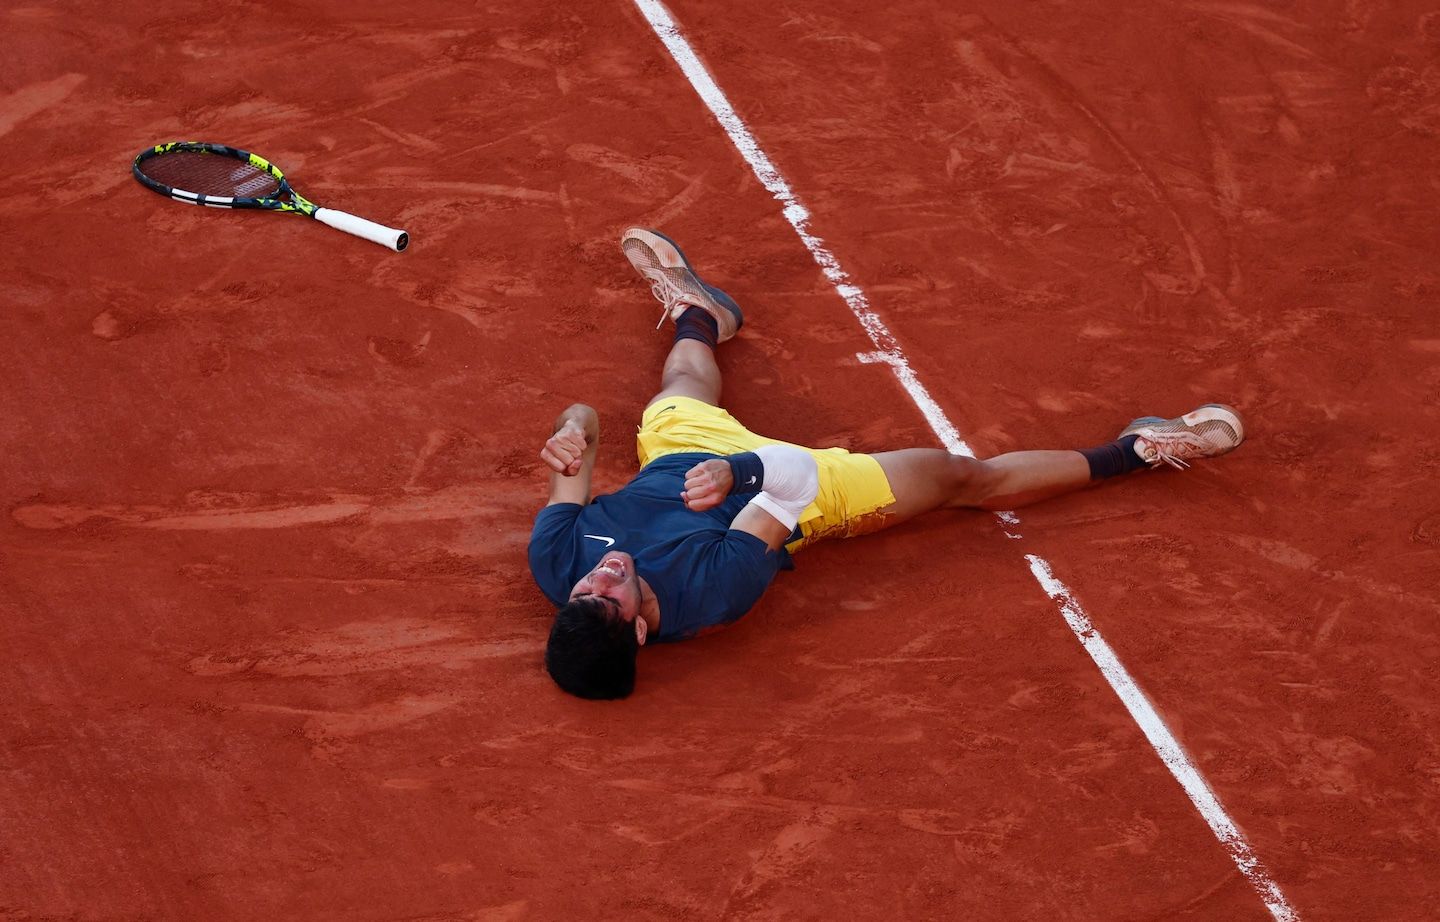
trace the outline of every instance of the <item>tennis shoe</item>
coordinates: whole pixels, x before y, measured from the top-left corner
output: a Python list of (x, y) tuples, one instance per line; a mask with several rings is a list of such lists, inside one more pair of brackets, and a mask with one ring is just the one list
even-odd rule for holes
[(1134, 419), (1119, 437), (1137, 435), (1134, 449), (1138, 456), (1152, 467), (1167, 464), (1178, 469), (1187, 468), (1192, 460), (1222, 456), (1237, 448), (1244, 440), (1244, 427), (1239, 415), (1233, 408), (1220, 404), (1207, 404), (1178, 418), (1168, 419), (1151, 416)]
[(649, 283), (652, 293), (664, 306), (658, 327), (668, 317), (675, 322), (689, 306), (702, 308), (717, 321), (719, 343), (731, 339), (743, 324), (743, 314), (738, 304), (723, 291), (702, 281), (675, 242), (653, 230), (633, 227), (626, 230), (621, 237), (621, 249), (633, 267)]

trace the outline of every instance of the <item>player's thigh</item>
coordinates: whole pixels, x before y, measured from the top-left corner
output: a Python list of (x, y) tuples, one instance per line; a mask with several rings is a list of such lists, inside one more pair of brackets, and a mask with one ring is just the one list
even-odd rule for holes
[(972, 458), (951, 454), (941, 449), (915, 448), (872, 454), (885, 473), (895, 499), (895, 503), (885, 509), (885, 526), (890, 527), (922, 513), (942, 508), (972, 505), (983, 492), (983, 480), (988, 475), (985, 464)]
[(642, 467), (659, 457), (680, 452), (702, 452), (721, 456), (752, 450), (765, 441), (748, 430), (725, 410), (690, 394), (675, 391), (661, 392), (647, 407), (642, 415), (641, 426), (637, 434), (637, 455)]

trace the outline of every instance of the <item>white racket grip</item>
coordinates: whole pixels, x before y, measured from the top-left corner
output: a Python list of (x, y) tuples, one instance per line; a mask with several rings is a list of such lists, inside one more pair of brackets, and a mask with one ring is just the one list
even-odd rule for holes
[(408, 234), (403, 230), (388, 227), (342, 211), (326, 208), (317, 208), (313, 216), (317, 220), (329, 226), (374, 242), (397, 252), (402, 251), (408, 246)]

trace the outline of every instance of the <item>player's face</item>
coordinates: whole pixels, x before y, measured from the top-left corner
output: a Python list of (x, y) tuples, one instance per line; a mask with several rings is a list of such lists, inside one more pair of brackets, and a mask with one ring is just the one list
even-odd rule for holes
[(608, 605), (613, 605), (618, 616), (627, 623), (633, 621), (640, 611), (641, 595), (639, 578), (635, 571), (633, 558), (623, 551), (612, 551), (604, 555), (595, 568), (583, 577), (573, 588), (569, 598), (592, 597), (598, 598)]

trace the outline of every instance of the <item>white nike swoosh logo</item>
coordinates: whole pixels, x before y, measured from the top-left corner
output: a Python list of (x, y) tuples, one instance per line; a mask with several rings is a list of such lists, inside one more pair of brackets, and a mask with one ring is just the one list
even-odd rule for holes
[(615, 544), (615, 539), (607, 536), (599, 535), (586, 534), (582, 537), (598, 540), (604, 542), (607, 549)]
[(750, 479), (746, 483), (747, 486), (752, 485), (756, 483), (756, 476), (752, 475)]

